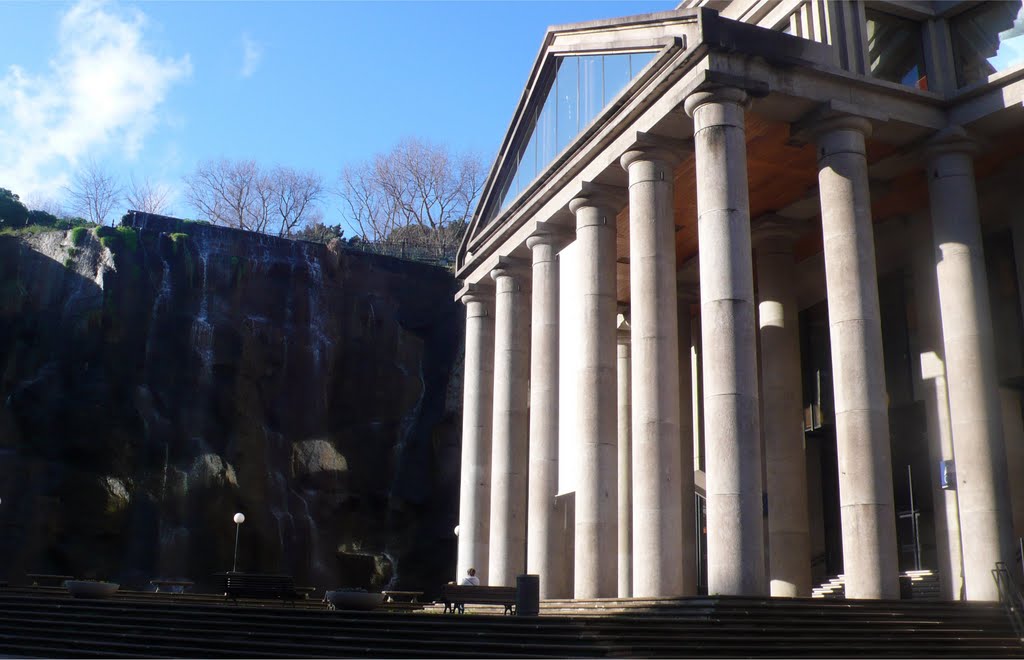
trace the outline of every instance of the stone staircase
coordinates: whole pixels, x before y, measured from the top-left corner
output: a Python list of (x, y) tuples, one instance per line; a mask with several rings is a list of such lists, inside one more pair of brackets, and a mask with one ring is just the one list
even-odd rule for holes
[(43, 657), (658, 657), (1024, 657), (1024, 647), (998, 604), (721, 597), (622, 600), (544, 601), (539, 618), (479, 614), (443, 615), (433, 608), (418, 612), (333, 612), (313, 601), (293, 607), (270, 602), (247, 601), (242, 605), (223, 604), (216, 597), (126, 593), (104, 600), (78, 600), (57, 591), (0, 588), (0, 656)]
[[(938, 575), (929, 569), (907, 571), (899, 575), (902, 597), (907, 600), (925, 601), (929, 600), (934, 601), (941, 600), (941, 591)], [(841, 574), (830, 578), (819, 586), (812, 589), (812, 598), (833, 599), (845, 599), (845, 576)]]

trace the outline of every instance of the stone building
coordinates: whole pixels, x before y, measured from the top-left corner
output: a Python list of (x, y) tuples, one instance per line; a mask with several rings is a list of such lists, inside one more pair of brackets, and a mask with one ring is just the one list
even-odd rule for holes
[(1018, 540), (1024, 533), (1024, 330), (1024, 4), (968, 1), (688, 0), (674, 11), (551, 27), (546, 34), (457, 259), (467, 326), (458, 574), (475, 565), (485, 584), (512, 584), (523, 571), (540, 575), (542, 597), (638, 597), (713, 594), (808, 596), (814, 584), (841, 573), (847, 598), (899, 598), (899, 572), (923, 567), (937, 572), (945, 599), (996, 600), (991, 570), (1000, 560), (1019, 570)]

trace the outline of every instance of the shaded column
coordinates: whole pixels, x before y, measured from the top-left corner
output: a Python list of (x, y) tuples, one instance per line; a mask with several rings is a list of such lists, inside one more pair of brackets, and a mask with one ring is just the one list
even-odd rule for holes
[(490, 534), (488, 585), (514, 586), (516, 576), (525, 570), (528, 454), (528, 428), (529, 326), (530, 301), (527, 285), (528, 270), (524, 262), (503, 257), (491, 275), (495, 282), (495, 343), (494, 366)]
[(771, 597), (811, 597), (811, 558), (807, 490), (807, 480), (802, 408), (802, 388), (797, 304), (794, 285), (797, 278), (793, 248), (795, 233), (791, 221), (769, 216), (758, 221), (753, 229), (757, 278), (761, 376), (762, 420), (765, 441), (766, 483), (768, 510), (769, 578)]
[(678, 324), (676, 305), (676, 257), (675, 252), (672, 185), (677, 158), (663, 149), (648, 147), (628, 151), (619, 162), (628, 173), (629, 185), (630, 286), (632, 365), (641, 377), (632, 380), (632, 414), (633, 570), (633, 596), (638, 597), (675, 596), (683, 594), (681, 555), (681, 511), (679, 425)]
[(939, 466), (942, 461), (952, 461), (954, 457), (943, 344), (938, 308), (933, 241), (929, 224), (921, 217), (915, 219), (912, 226), (914, 299), (916, 308), (918, 340), (921, 352), (916, 366), (919, 370), (925, 409), (934, 516), (938, 572), (942, 599), (960, 600), (963, 583), (963, 571), (957, 491), (953, 488), (942, 488)]
[(490, 486), (494, 341), (493, 286), (471, 283), (462, 290), (459, 298), (466, 308), (467, 319), (465, 341), (464, 390), (458, 549), (456, 578), (460, 579), (470, 567), (475, 568), (482, 583), (487, 584), (489, 555)]
[(599, 192), (589, 193), (585, 192), (570, 202), (570, 210), (575, 214), (580, 275), (581, 315), (581, 332), (577, 378), (578, 398), (578, 474), (575, 507), (575, 598), (614, 597), (617, 592), (617, 559), (611, 549), (617, 547), (617, 463), (616, 440), (617, 429), (616, 350), (616, 218), (612, 200)]
[(571, 596), (571, 588), (567, 580), (562, 524), (557, 511), (559, 440), (558, 434), (559, 356), (559, 266), (557, 253), (564, 243), (563, 233), (553, 227), (543, 228), (526, 241), (532, 253), (532, 295), (530, 365), (529, 457), (527, 545), (527, 573), (540, 575), (540, 598), (563, 598)]
[(682, 573), (682, 596), (697, 595), (696, 511), (694, 475), (695, 456), (694, 447), (693, 375), (691, 355), (692, 333), (691, 303), (699, 303), (699, 287), (686, 288), (680, 285), (677, 300), (679, 404), (680, 416), (679, 441), (681, 469), (680, 474), (680, 533), (681, 546), (679, 563)]
[(697, 180), (699, 258), (704, 366), (705, 440), (706, 444), (708, 589), (710, 594), (757, 595), (765, 594), (760, 448), (754, 310), (744, 116), (745, 91), (721, 87), (713, 91), (696, 93), (687, 98), (684, 109), (693, 117)]
[(855, 117), (838, 117), (817, 124), (816, 135), (833, 376), (846, 598), (899, 598), (898, 570), (886, 388), (865, 145), (871, 126), (867, 120)]
[(973, 146), (962, 129), (955, 127), (939, 133), (927, 150), (927, 176), (933, 225), (933, 238), (938, 260), (936, 266), (949, 392), (949, 401), (956, 472), (967, 600), (998, 600), (998, 592), (990, 572), (998, 560), (1014, 566), (1014, 552), (1005, 448), (993, 344), (993, 335), (973, 169)]
[(631, 356), (630, 331), (627, 313), (618, 315), (617, 350), (617, 371), (618, 431), (617, 435), (618, 471), (618, 598), (631, 598), (633, 593), (632, 574), (632, 462), (631, 425), (632, 421), (631, 408)]

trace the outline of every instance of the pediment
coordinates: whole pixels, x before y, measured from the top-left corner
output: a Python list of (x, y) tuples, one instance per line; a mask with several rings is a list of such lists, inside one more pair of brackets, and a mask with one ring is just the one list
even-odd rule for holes
[(652, 14), (552, 27), (547, 31), (530, 76), (497, 157), (491, 168), (478, 205), (458, 255), (459, 266), (464, 263), (470, 246), (526, 195), (536, 182), (573, 151), (574, 146), (610, 106), (621, 102), (624, 92), (653, 65), (657, 55), (670, 42), (683, 36), (679, 22), (693, 22), (695, 14), (687, 10)]

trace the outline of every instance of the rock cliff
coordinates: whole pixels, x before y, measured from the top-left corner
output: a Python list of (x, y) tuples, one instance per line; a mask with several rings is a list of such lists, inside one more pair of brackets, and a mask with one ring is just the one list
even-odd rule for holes
[(105, 578), (141, 587), (154, 577), (185, 577), (208, 584), (211, 574), (231, 568), (235, 531), (231, 515), (242, 510), (239, 570), (293, 573), (299, 583), (325, 588), (390, 586), (433, 590), (453, 573), (458, 487), (462, 333), (453, 277), (443, 269), (372, 255), (140, 214), (123, 227), (0, 237), (0, 563), (14, 582), (27, 571)]

